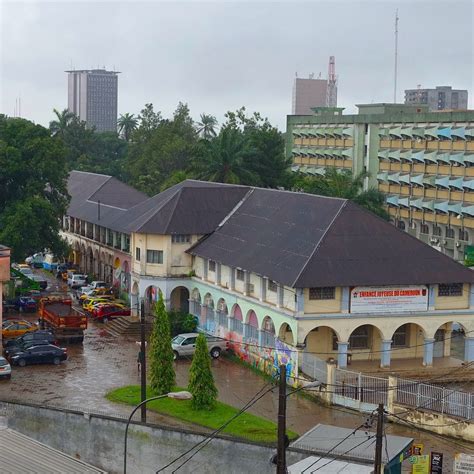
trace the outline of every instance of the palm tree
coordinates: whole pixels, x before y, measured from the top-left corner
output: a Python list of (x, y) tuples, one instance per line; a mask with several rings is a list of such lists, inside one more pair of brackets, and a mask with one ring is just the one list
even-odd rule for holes
[(56, 116), (57, 120), (51, 121), (49, 126), (52, 136), (59, 136), (63, 137), (67, 129), (72, 122), (77, 118), (75, 114), (67, 109), (64, 109), (61, 113), (57, 109), (53, 109), (53, 111)]
[(138, 124), (138, 120), (133, 114), (125, 113), (126, 114), (121, 114), (117, 122), (118, 126), (119, 132), (127, 142), (130, 140), (132, 132), (137, 128)]
[(198, 128), (197, 133), (201, 135), (206, 140), (216, 137), (216, 133), (215, 129), (218, 123), (216, 118), (214, 116), (206, 114), (201, 114), (200, 116), (201, 122), (197, 123)]
[(207, 149), (203, 156), (198, 162), (197, 178), (205, 180), (224, 183), (239, 184), (246, 184), (248, 185), (257, 183), (257, 177), (250, 171), (246, 165), (246, 161), (249, 151), (241, 131), (232, 127), (225, 127), (216, 138), (208, 143)]

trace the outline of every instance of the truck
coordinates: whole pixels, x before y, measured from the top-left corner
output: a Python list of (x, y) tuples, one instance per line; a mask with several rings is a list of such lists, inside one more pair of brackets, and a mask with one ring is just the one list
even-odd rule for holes
[(14, 296), (20, 296), (28, 294), (32, 291), (40, 291), (40, 284), (30, 278), (18, 269), (12, 266), (10, 268), (10, 272), (12, 280), (14, 280)]
[[(196, 344), (196, 340), (199, 334), (200, 333), (186, 333), (175, 336), (172, 340), (172, 347), (175, 361), (179, 357), (186, 356), (190, 356), (194, 355)], [(219, 337), (204, 334), (207, 340), (210, 356), (216, 359), (220, 357), (221, 352), (228, 350), (229, 346), (229, 342)]]
[(53, 297), (41, 298), (39, 307), (40, 325), (42, 329), (51, 329), (59, 342), (82, 343), (84, 338), (84, 331), (87, 327), (87, 316), (73, 308), (71, 299), (67, 297)]

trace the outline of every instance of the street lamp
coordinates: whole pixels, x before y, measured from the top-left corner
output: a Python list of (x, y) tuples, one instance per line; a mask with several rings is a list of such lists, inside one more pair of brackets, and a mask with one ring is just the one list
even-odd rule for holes
[(178, 392), (172, 392), (165, 394), (148, 398), (140, 403), (134, 408), (129, 417), (126, 425), (124, 443), (124, 454), (123, 469), (123, 473), (126, 474), (127, 462), (127, 442), (129, 425), (133, 416), (139, 408), (140, 408), (150, 401), (165, 398), (170, 398), (180, 400), (188, 400), (192, 398), (192, 394), (187, 391), (180, 391)]

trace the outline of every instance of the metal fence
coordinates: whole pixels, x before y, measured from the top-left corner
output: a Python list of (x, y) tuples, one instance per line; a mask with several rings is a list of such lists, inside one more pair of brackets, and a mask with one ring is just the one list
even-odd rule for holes
[(227, 328), (228, 324), (228, 318), (227, 314), (223, 312), (218, 310), (217, 313), (217, 318), (219, 326), (224, 327), (222, 328)]
[(434, 385), (417, 382), (412, 380), (402, 379), (397, 379), (396, 395), (396, 399), (398, 403), (419, 409), (424, 409), (461, 418), (467, 420), (471, 420), (474, 413), (474, 394), (471, 393), (458, 391)]
[(335, 394), (365, 403), (374, 404), (382, 403), (387, 404), (388, 379), (384, 378), (370, 376), (357, 372), (350, 371), (343, 369), (335, 368), (335, 385), (334, 390)]
[(301, 369), (303, 373), (315, 380), (327, 383), (327, 365), (326, 361), (320, 359), (309, 353), (303, 352), (301, 359)]
[(261, 331), (261, 345), (265, 348), (275, 348), (275, 341), (276, 339), (275, 334), (262, 330)]

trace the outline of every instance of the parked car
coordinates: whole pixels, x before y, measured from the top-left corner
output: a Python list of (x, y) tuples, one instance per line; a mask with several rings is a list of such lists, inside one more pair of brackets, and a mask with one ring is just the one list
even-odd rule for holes
[[(172, 347), (175, 359), (182, 356), (189, 356), (193, 355), (195, 351), (196, 341), (199, 333), (186, 333), (184, 334), (179, 334), (172, 339)], [(213, 336), (205, 335), (208, 343), (208, 346), (211, 357), (216, 358), (220, 357), (221, 352), (226, 351), (229, 346), (229, 342), (223, 339)]]
[(130, 316), (131, 312), (129, 307), (126, 307), (120, 304), (116, 304), (112, 303), (110, 304), (106, 303), (102, 304), (96, 305), (93, 309), (91, 313), (93, 318), (100, 320), (105, 322), (116, 317), (121, 316)]
[(19, 271), (24, 275), (30, 278), (34, 274), (32, 270), (29, 266), (23, 267), (20, 266)]
[(17, 365), (21, 367), (32, 364), (37, 364), (52, 363), (58, 366), (63, 360), (67, 360), (67, 349), (58, 347), (53, 345), (37, 345), (29, 347), (23, 351), (17, 353), (11, 357), (11, 361), (12, 365)]
[(11, 367), (9, 363), (4, 357), (0, 356), (0, 378), (4, 378), (9, 379), (11, 378)]
[(41, 344), (45, 343), (53, 345), (57, 345), (57, 341), (55, 336), (53, 332), (48, 330), (39, 330), (32, 332), (24, 334), (24, 335), (14, 339), (6, 341), (4, 351), (5, 355), (8, 356), (12, 350), (15, 350), (24, 346), (30, 346), (36, 344)]
[(81, 288), (81, 293), (87, 293), (91, 291), (96, 290), (100, 288), (107, 288), (107, 283), (103, 281), (92, 281), (90, 284)]
[(2, 326), (2, 339), (10, 339), (18, 337), (28, 332), (36, 331), (39, 327), (35, 325), (27, 322), (14, 322), (4, 328)]
[(98, 303), (108, 303), (115, 302), (113, 296), (111, 295), (105, 295), (101, 296), (95, 297), (90, 297), (82, 301), (82, 305), (85, 310), (89, 312), (92, 312), (94, 306)]
[(83, 286), (87, 283), (87, 275), (75, 273), (70, 276), (70, 278), (68, 275), (68, 278), (67, 283), (70, 288), (74, 289), (79, 288)]
[(29, 312), (35, 312), (37, 308), (37, 303), (32, 297), (23, 296), (10, 300), (5, 301), (7, 306), (8, 304), (8, 309), (15, 309), (16, 311)]
[(43, 277), (42, 276), (33, 274), (33, 275), (30, 276), (31, 279), (37, 282), (40, 286), (41, 290), (46, 290), (48, 286), (48, 284), (47, 280)]
[(13, 319), (4, 319), (2, 322), (2, 329), (14, 323), (23, 323), (30, 324), (30, 322), (25, 320)]

